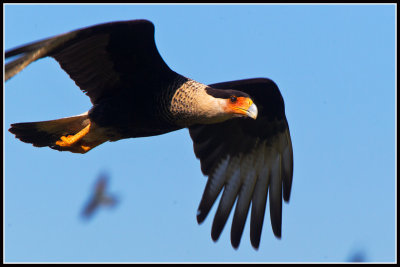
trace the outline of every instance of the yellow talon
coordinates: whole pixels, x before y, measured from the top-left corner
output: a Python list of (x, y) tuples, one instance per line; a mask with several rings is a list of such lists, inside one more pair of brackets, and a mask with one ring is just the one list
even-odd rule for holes
[[(89, 133), (90, 128), (91, 124), (89, 123), (86, 127), (81, 130), (81, 131), (74, 135), (62, 136), (60, 138), (61, 140), (56, 141), (56, 145), (64, 147), (68, 147), (73, 145), (80, 140), (86, 135)], [(84, 149), (82, 145), (82, 148), (86, 151), (88, 150), (86, 146)]]
[(68, 142), (68, 139), (72, 137), (72, 135), (67, 135), (69, 136), (61, 136), (61, 138), (60, 139), (65, 142)]
[(81, 148), (86, 152), (90, 150), (92, 148), (88, 146), (81, 145)]

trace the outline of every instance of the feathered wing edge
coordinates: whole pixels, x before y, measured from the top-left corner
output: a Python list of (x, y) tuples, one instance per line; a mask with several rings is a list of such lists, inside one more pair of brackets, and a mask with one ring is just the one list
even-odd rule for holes
[(199, 223), (204, 221), (214, 203), (222, 191), (221, 199), (214, 218), (211, 235), (214, 241), (218, 239), (225, 225), (232, 207), (236, 202), (231, 231), (231, 242), (233, 247), (238, 248), (251, 202), (250, 235), (251, 243), (255, 249), (259, 247), (268, 193), (270, 197), (270, 215), (272, 228), (275, 236), (281, 238), (282, 208), (282, 197), (287, 203), (290, 197), (293, 173), (293, 152), (288, 123), (285, 117), (283, 99), (276, 84), (269, 79), (257, 78), (216, 84), (214, 88), (231, 88), (239, 90), (243, 89), (252, 96), (260, 109), (259, 118), (255, 121), (237, 119), (214, 125), (197, 125), (188, 128), (193, 142), (196, 157), (200, 159), (202, 172), (206, 175), (208, 179), (197, 213), (197, 219)]
[(5, 52), (5, 59), (15, 56), (19, 56), (18, 58), (10, 62), (5, 65), (5, 82), (17, 74), (31, 63), (39, 59), (47, 56), (55, 49), (68, 40), (74, 37), (76, 35), (72, 32), (73, 33), (68, 33), (49, 38), (18, 47)]
[(250, 237), (253, 248), (258, 248), (260, 241), (266, 206), (268, 191), (270, 195), (270, 215), (272, 228), (276, 237), (281, 238), (282, 206), (282, 191), (283, 189), (284, 199), (288, 203), (290, 196), (290, 191), (292, 179), (293, 165), (293, 157), (291, 143), (289, 136), (289, 129), (277, 136), (272, 143), (265, 140), (258, 143), (249, 153), (232, 156), (227, 156), (222, 160), (219, 163), (212, 174), (208, 176), (208, 180), (197, 213), (197, 219), (200, 224), (204, 221), (216, 200), (222, 191), (222, 195), (213, 222), (211, 237), (214, 241), (218, 240), (233, 207), (236, 202), (231, 231), (231, 243), (234, 248), (238, 247), (241, 239), (251, 202)]

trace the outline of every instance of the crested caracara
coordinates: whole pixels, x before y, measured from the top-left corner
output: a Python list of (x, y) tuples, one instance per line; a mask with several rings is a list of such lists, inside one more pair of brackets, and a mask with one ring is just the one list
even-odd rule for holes
[(12, 124), (9, 131), (22, 141), (37, 147), (49, 147), (56, 150), (84, 153), (105, 142), (129, 138), (159, 135), (187, 127), (194, 144), (194, 153), (200, 160), (202, 172), (208, 179), (197, 213), (197, 222), (203, 222), (221, 191), (223, 191), (213, 222), (211, 237), (214, 241), (219, 238), (233, 206), (236, 201), (231, 231), (231, 242), (234, 249), (239, 246), (247, 215), (251, 206), (250, 239), (254, 249), (259, 247), (268, 193), (269, 195), (271, 226), (276, 237), (281, 237), (282, 199), (289, 202), (293, 172), (293, 153), (288, 124), (285, 116), (284, 101), (276, 84), (270, 79), (260, 78), (232, 81), (206, 85), (176, 73), (168, 67), (161, 57), (155, 45), (153, 24), (145, 19), (102, 24), (80, 29), (9, 50), (5, 54), (5, 58), (20, 56), (5, 65), (5, 80), (9, 79), (35, 60), (49, 56), (54, 58), (83, 92), (88, 95), (93, 105), (90, 110), (79, 115), (55, 120)]

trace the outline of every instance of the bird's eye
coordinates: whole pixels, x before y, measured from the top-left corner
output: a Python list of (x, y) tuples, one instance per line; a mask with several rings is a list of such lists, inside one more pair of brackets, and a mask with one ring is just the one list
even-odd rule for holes
[(235, 103), (237, 101), (237, 97), (235, 96), (231, 96), (230, 99), (231, 103)]

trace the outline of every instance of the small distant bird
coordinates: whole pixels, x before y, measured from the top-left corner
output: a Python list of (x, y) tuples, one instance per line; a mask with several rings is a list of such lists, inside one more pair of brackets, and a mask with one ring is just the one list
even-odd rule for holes
[(87, 219), (91, 218), (95, 211), (102, 206), (105, 206), (112, 207), (116, 205), (117, 201), (116, 197), (113, 196), (106, 193), (106, 189), (108, 181), (108, 177), (104, 174), (102, 174), (97, 180), (95, 185), (93, 194), (84, 209), (82, 213), (82, 216)]
[[(47, 121), (12, 124), (9, 131), (22, 141), (38, 147), (49, 147), (56, 150), (84, 153), (105, 142), (129, 138), (156, 136), (187, 127), (193, 141), (194, 153), (200, 160), (202, 173), (209, 177), (197, 213), (197, 223), (203, 222), (221, 191), (223, 191), (213, 223), (211, 235), (214, 242), (218, 239), (236, 201), (231, 231), (231, 242), (234, 249), (239, 246), (248, 212), (251, 204), (250, 239), (254, 249), (259, 247), (267, 199), (269, 194), (271, 225), (276, 237), (281, 238), (282, 208), (282, 199), (288, 202), (290, 197), (293, 173), (293, 157), (292, 144), (282, 96), (277, 86), (272, 80), (265, 78), (246, 79), (205, 85), (177, 73), (170, 69), (159, 54), (154, 39), (154, 25), (148, 20), (134, 20), (101, 24), (81, 29), (9, 50), (5, 54), (5, 58), (20, 56), (5, 65), (5, 80), (9, 79), (35, 60), (46, 57), (53, 57), (83, 91), (90, 97), (93, 107), (88, 111), (76, 116)], [(223, 64), (223, 62), (210, 62), (210, 64)]]
[(363, 250), (357, 250), (350, 254), (347, 260), (349, 262), (366, 262), (367, 260), (366, 252)]

